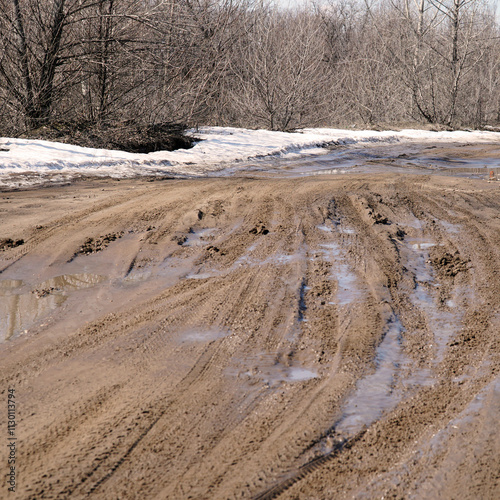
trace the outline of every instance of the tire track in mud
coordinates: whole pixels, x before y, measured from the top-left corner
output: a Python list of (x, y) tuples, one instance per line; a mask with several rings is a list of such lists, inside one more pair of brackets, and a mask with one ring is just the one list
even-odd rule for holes
[[(301, 469), (300, 473), (300, 477), (303, 477), (307, 470), (308, 470), (307, 466), (305, 469)], [(300, 302), (299, 300), (299, 304), (298, 308), (299, 312), (299, 317), (300, 315), (301, 306), (300, 308)], [(317, 468), (318, 464), (322, 461), (318, 462), (315, 462), (316, 466), (313, 468)], [(304, 306), (302, 309), (304, 310)], [(304, 279), (303, 282), (304, 284)], [(293, 483), (293, 480), (292, 481)]]
[[(120, 459), (112, 466), (110, 471), (89, 489), (90, 494), (102, 485), (106, 481), (111, 478), (116, 471), (144, 437), (148, 434), (164, 415), (164, 411), (156, 419), (140, 436)], [(180, 385), (187, 387), (184, 389), (178, 388), (178, 392), (183, 392), (188, 390), (189, 385), (186, 385), (189, 379), (193, 379), (190, 383), (194, 383), (194, 381), (203, 377), (205, 373), (209, 370), (214, 358), (215, 354), (210, 354), (209, 359), (202, 361), (202, 357), (209, 352), (207, 350), (198, 360), (188, 375)], [(229, 294), (223, 289), (218, 292), (220, 304), (224, 302), (223, 295), (235, 296), (233, 294)], [(184, 301), (191, 310), (196, 309), (196, 304), (191, 302), (189, 296)], [(203, 287), (203, 282), (191, 292), (199, 295), (199, 289)], [(198, 310), (197, 315), (196, 322), (200, 322), (200, 314), (203, 318), (203, 312)], [(186, 307), (183, 307), (184, 304), (178, 303), (177, 308), (181, 308), (186, 314)], [(102, 467), (103, 462), (100, 462), (96, 469), (92, 471), (92, 474)], [(198, 302), (203, 306), (206, 298), (201, 297)], [(213, 296), (210, 303), (214, 302)], [(209, 324), (214, 322), (206, 321)], [(247, 283), (245, 288), (249, 288)], [(145, 314), (150, 315), (150, 313)]]
[[(174, 397), (165, 403), (165, 397), (161, 397), (147, 405), (139, 412), (143, 415), (135, 417), (142, 420), (145, 414), (151, 414), (153, 418), (151, 422), (145, 426), (138, 436), (130, 444), (124, 443), (126, 449), (120, 452), (115, 445), (110, 448), (104, 448), (103, 459), (99, 458), (99, 462), (83, 475), (80, 482), (72, 487), (65, 488), (61, 493), (68, 496), (79, 495), (87, 496), (91, 495), (113, 476), (145, 438), (150, 434), (166, 415), (169, 408), (175, 405), (178, 399), (188, 392), (191, 385), (195, 384), (197, 380), (201, 379), (212, 363), (220, 346), (215, 342), (211, 342), (195, 362), (189, 372), (174, 389), (180, 396)], [(102, 476), (89, 487), (89, 480), (102, 469), (106, 470)], [(60, 440), (61, 436), (57, 429), (52, 429), (50, 438), (55, 442)], [(43, 492), (39, 490), (36, 494), (44, 498)], [(75, 428), (74, 420), (67, 429)], [(89, 419), (86, 414), (85, 419)]]
[[(132, 446), (128, 449), (125, 455), (125, 459), (137, 445), (144, 436), (150, 431), (153, 425), (154, 427), (154, 422), (150, 427), (146, 429), (142, 435), (140, 436), (138, 440), (134, 442)], [(123, 461), (123, 456), (122, 459), (118, 462), (116, 466), (112, 468), (110, 474), (114, 473), (114, 472)], [(93, 472), (97, 470), (102, 466), (103, 462), (101, 462), (98, 466)], [(196, 367), (200, 367), (201, 365), (201, 361), (200, 361), (194, 366)], [(91, 346), (95, 348), (95, 342), (93, 342)], [(111, 475), (107, 475), (104, 479), (108, 479)], [(54, 431), (57, 435), (58, 430), (56, 429)], [(81, 349), (82, 345), (78, 345), (79, 349)], [(101, 337), (101, 341), (103, 340), (102, 336), (99, 337)], [(161, 415), (160, 417), (157, 418), (161, 418)]]
[[(400, 178), (367, 181), (363, 179), (281, 181), (279, 190), (291, 196), (276, 197), (277, 185), (255, 181), (214, 182), (199, 191), (206, 200), (182, 198), (191, 184), (186, 181), (167, 211), (160, 188), (131, 203), (120, 224), (144, 228), (144, 240), (128, 255), (136, 257), (130, 276), (172, 261), (187, 268), (151, 296), (143, 297), (128, 310), (114, 311), (47, 347), (35, 338), (11, 344), (20, 365), (6, 365), (5, 382), (18, 376), (20, 391), (33, 386), (35, 376), (47, 381), (48, 371), (74, 365), (97, 356), (110, 358), (93, 365), (101, 380), (80, 372), (83, 404), (72, 403), (61, 382), (57, 398), (69, 417), (55, 426), (46, 419), (41, 429), (29, 415), (23, 425), (32, 425), (38, 437), (27, 465), (36, 496), (108, 497), (161, 496), (173, 498), (229, 498), (239, 494), (246, 498), (307, 497), (327, 498), (331, 491), (354, 491), (381, 473), (381, 466), (392, 467), (426, 437), (431, 425), (442, 429), (493, 378), (483, 363), (498, 358), (498, 342), (493, 331), (498, 323), (499, 219), (489, 218), (499, 206), (493, 194), (484, 197), (487, 212), (482, 214), (481, 195), (447, 191), (446, 202), (441, 203), (442, 188), (418, 177), (418, 185)], [(387, 321), (391, 315), (402, 323), (400, 354), (408, 357), (409, 364), (394, 371), (395, 391), (401, 391), (402, 399), (362, 430), (343, 435), (334, 431), (359, 383), (377, 371), (377, 351), (387, 335)], [(461, 287), (474, 289), (475, 300), (465, 304), (461, 331), (453, 332), (440, 360), (425, 346), (432, 337), (434, 311), (442, 311)], [(411, 301), (421, 279), (411, 263), (416, 257), (439, 286), (424, 288), (433, 305)], [(214, 227), (219, 231), (201, 247), (176, 245), (172, 235)], [(429, 386), (399, 384), (411, 369), (427, 369), (436, 382)], [(343, 280), (350, 272), (360, 293), (352, 303), (339, 303)], [(84, 233), (95, 223), (107, 231), (116, 220), (105, 221), (115, 208), (94, 218), (79, 221)], [(123, 377), (121, 389), (107, 395), (105, 405), (97, 403), (107, 372), (109, 384)], [(291, 368), (310, 368), (317, 376), (304, 381), (289, 380)], [(471, 264), (463, 268), (441, 259), (456, 252)], [(198, 329), (225, 332), (195, 340), (183, 340)], [(412, 250), (412, 239), (436, 243), (428, 249)], [(31, 394), (33, 411), (45, 403), (44, 397)], [(102, 438), (95, 450), (83, 437)], [(456, 233), (440, 221), (461, 227)], [(468, 379), (459, 385), (453, 379), (467, 375)], [(182, 367), (163, 366), (178, 359)], [(99, 425), (114, 431), (101, 435)], [(216, 246), (220, 252), (207, 252), (208, 245)], [(95, 422), (80, 417), (97, 414)], [(166, 380), (177, 369), (178, 379)], [(317, 229), (322, 223), (331, 230)], [(43, 449), (49, 439), (54, 445)]]
[[(257, 496), (254, 495), (253, 498), (274, 498), (282, 493), (294, 484), (302, 479), (338, 454), (343, 448), (345, 444), (348, 448), (354, 442), (358, 440), (363, 433), (363, 431), (356, 436), (345, 440), (334, 446), (333, 450), (327, 454), (311, 460), (304, 465), (298, 468), (296, 472), (291, 472), (286, 475), (286, 479)], [(326, 218), (332, 221), (337, 225), (341, 225), (345, 224), (345, 216), (342, 220), (340, 216), (336, 216), (334, 210), (332, 210), (332, 202), (329, 203), (330, 208), (326, 212), (321, 210), (320, 212), (329, 214)], [(344, 246), (352, 242), (352, 240), (341, 234), (334, 237), (340, 239)], [(298, 305), (299, 315), (301, 310), (308, 311), (309, 303), (306, 299), (301, 306), (300, 301)], [(363, 301), (370, 303), (369, 297), (374, 292), (366, 290), (367, 295)], [(344, 332), (339, 339), (341, 341), (344, 336), (349, 332), (349, 325), (344, 327)], [(367, 338), (368, 342), (367, 350), (370, 350), (374, 342)], [(307, 450), (319, 442), (318, 441), (317, 439), (308, 445)], [(324, 439), (334, 429), (332, 428), (320, 439)], [(366, 283), (363, 279), (363, 287), (366, 287)], [(362, 279), (359, 272), (357, 278)], [(261, 478), (266, 477), (265, 473)]]
[[(156, 220), (161, 220), (166, 213), (182, 226), (186, 211), (185, 207), (186, 201), (181, 198), (175, 201), (170, 200), (166, 203), (160, 189), (146, 185), (136, 191), (134, 185), (133, 190), (129, 189), (126, 194), (113, 195), (104, 201), (92, 202), (90, 207), (79, 210), (72, 210), (71, 215), (61, 217), (57, 216), (53, 221), (46, 223), (42, 226), (32, 227), (25, 239), (25, 244), (9, 254), (8, 259), (13, 261), (0, 270), (0, 274), (24, 257), (52, 239), (59, 238), (61, 234), (68, 235), (75, 227), (79, 233), (85, 233), (85, 228), (88, 228), (90, 234), (95, 234), (95, 228), (100, 226), (108, 228), (105, 232), (109, 232), (109, 226), (111, 220), (116, 231), (125, 231), (139, 224), (144, 231), (148, 225)], [(137, 209), (137, 204), (141, 205), (146, 200), (148, 205), (154, 204), (154, 208), (149, 210)], [(203, 199), (203, 194), (209, 192), (208, 188), (202, 188), (196, 193)], [(80, 237), (82, 243), (85, 239)], [(108, 186), (104, 182), (102, 186)]]
[[(274, 486), (266, 490), (262, 493), (252, 498), (256, 499), (267, 499), (276, 498), (282, 494), (291, 487), (303, 479), (340, 453), (341, 453), (344, 448), (343, 446), (335, 445), (334, 450), (311, 461), (300, 467), (294, 472), (290, 472), (284, 480), (280, 481)], [(392, 292), (399, 293), (398, 285), (397, 283), (395, 288), (390, 286)], [(358, 441), (361, 436), (366, 431), (362, 431), (362, 433), (355, 436), (354, 440)], [(401, 263), (402, 271), (407, 270)], [(434, 221), (435, 214), (429, 220)], [(484, 347), (488, 348), (488, 342)], [(436, 203), (433, 207), (432, 203), (433, 208), (438, 206)], [(392, 299), (395, 299), (394, 293)], [(441, 213), (442, 218), (442, 210), (439, 210)], [(336, 428), (334, 427), (330, 432)]]
[[(491, 346), (491, 338), (493, 337), (490, 337), (490, 341), (488, 342), (486, 337), (482, 342), (477, 343), (476, 342), (474, 347), (478, 347), (480, 344), (484, 350), (483, 351), (485, 354), (489, 349), (490, 344)], [(470, 318), (471, 314), (473, 317), (473, 309), (476, 307), (473, 305), (469, 305), (469, 308), (468, 317), (465, 318), (463, 322), (467, 331), (468, 327), (467, 324), (470, 324)], [(491, 303), (491, 310), (489, 314), (491, 318), (491, 313), (495, 314), (494, 313), (495, 310), (498, 310), (498, 293), (497, 295), (496, 304)], [(475, 234), (471, 233), (470, 234), (470, 241), (474, 241), (474, 239), (478, 237), (481, 239), (480, 232), (475, 232)], [(484, 253), (488, 254), (491, 250), (487, 249), (498, 248), (499, 247), (495, 246), (497, 247), (486, 245), (481, 245), (481, 247), (486, 249)], [(449, 358), (453, 356), (453, 352), (449, 352), (451, 347), (457, 342), (453, 341), (448, 345), (448, 353), (447, 357)], [(470, 225), (475, 223), (473, 222), (475, 218), (470, 214), (468, 214), (467, 218), (469, 226)], [(480, 366), (482, 362), (481, 359), (485, 360), (484, 355), (480, 355), (480, 359), (479, 360), (475, 360), (475, 365), (479, 365)], [(480, 260), (484, 259), (483, 251), (482, 253), (481, 251), (481, 255), (475, 255), (475, 257), (479, 257)], [(477, 325), (479, 320), (475, 319), (474, 319), (472, 323), (473, 324)], [(455, 331), (457, 337), (461, 337), (461, 332)], [(493, 258), (487, 258), (491, 266), (492, 261), (493, 263)], [(496, 256), (496, 262), (498, 262), (498, 251), (497, 249)], [(484, 319), (483, 319), (479, 321), (479, 324), (483, 323), (484, 325)], [(465, 340), (466, 340), (471, 337), (467, 334), (466, 335)], [(475, 375), (471, 374), (469, 374), (472, 378), (473, 380)], [(496, 269), (495, 271), (491, 271), (495, 273), (499, 272)], [(490, 230), (489, 235), (494, 234)], [(470, 277), (468, 281), (470, 285), (471, 284)], [(476, 290), (477, 290), (477, 286), (472, 287)], [(454, 369), (452, 373), (457, 374)], [(480, 228), (476, 226), (476, 231)], [(469, 253), (466, 250), (466, 254)], [(479, 270), (479, 274), (481, 274), (481, 270), (480, 272)], [(461, 251), (463, 254), (463, 249)], [(455, 352), (455, 358), (456, 356), (457, 352), (456, 354)], [(484, 274), (483, 270), (482, 274)], [(448, 373), (450, 373), (449, 370)]]
[[(176, 404), (175, 398), (165, 405), (163, 398), (149, 406), (149, 411), (154, 412), (158, 414), (152, 421), (140, 434), (117, 460), (113, 460), (113, 465), (108, 464), (105, 474), (91, 485), (85, 489), (85, 495), (91, 495), (97, 491), (101, 486), (113, 476), (137, 447), (165, 416), (169, 407)], [(180, 383), (177, 392), (183, 393), (188, 391), (190, 386), (203, 376), (208, 370), (219, 347), (215, 343), (211, 343), (196, 361), (193, 367)], [(103, 461), (98, 464), (85, 479), (86, 483), (103, 465)], [(66, 494), (70, 495), (76, 492), (76, 490), (71, 491), (67, 491)], [(108, 451), (111, 454), (113, 450)]]
[(279, 497), (295, 484), (306, 477), (309, 474), (317, 470), (323, 465), (334, 458), (345, 449), (349, 448), (363, 436), (364, 432), (363, 432), (351, 438), (336, 444), (329, 453), (316, 458), (303, 465), (294, 473), (289, 477), (281, 481), (275, 486), (258, 495), (252, 497), (252, 500), (272, 500)]
[[(254, 275), (253, 282), (254, 280), (253, 289), (265, 298), (265, 295), (261, 287), (263, 283), (258, 284), (262, 279), (259, 275), (260, 273), (258, 269), (250, 274)], [(253, 338), (254, 333), (245, 333), (242, 331), (238, 340), (239, 344), (241, 344)], [(254, 291), (249, 293), (241, 294), (237, 295), (240, 303), (243, 303), (245, 297), (249, 298), (255, 295)], [(232, 423), (229, 422), (224, 424), (224, 433), (227, 434), (234, 427)], [(263, 314), (263, 324), (267, 323), (265, 319), (267, 315), (266, 309), (257, 309), (262, 316)], [(247, 406), (249, 412), (259, 402), (254, 397), (254, 402), (250, 402), (250, 406)], [(235, 309), (230, 315), (233, 319), (233, 323), (238, 321)], [(270, 315), (269, 324), (269, 328), (273, 329), (272, 319), (274, 318)], [(267, 281), (272, 280), (271, 276), (265, 274), (265, 280)], [(272, 344), (267, 347), (272, 350), (277, 348)], [(253, 308), (251, 307), (249, 311), (246, 311), (247, 315)], [(240, 421), (242, 417), (238, 417), (236, 421)], [(170, 495), (176, 495), (176, 493), (169, 492)], [(284, 335), (286, 335), (286, 329), (284, 330)], [(279, 297), (277, 301), (281, 301)], [(241, 334), (243, 334), (243, 338), (241, 338)], [(281, 339), (278, 344), (278, 346), (281, 342)], [(226, 316), (227, 312), (223, 315)], [(232, 324), (228, 322), (228, 324)]]
[[(238, 296), (236, 297), (241, 297), (241, 294), (237, 295)], [(266, 278), (269, 279), (268, 275)], [(241, 298), (240, 298), (240, 302), (241, 302)], [(221, 281), (219, 280), (218, 280), (219, 282)], [(227, 296), (227, 293), (226, 294)]]
[[(67, 231), (71, 227), (76, 227), (87, 218), (97, 213), (101, 213), (108, 209), (114, 209), (123, 204), (137, 201), (138, 193), (134, 193), (137, 195), (131, 201), (128, 195), (127, 199), (123, 200), (123, 196), (116, 197), (93, 205), (89, 208), (84, 209), (70, 215), (61, 217), (50, 223), (45, 225), (39, 229), (33, 229), (25, 244), (15, 253), (8, 257), (13, 260), (12, 263), (0, 270), (0, 274), (13, 264), (32, 251), (39, 245), (49, 239), (57, 236), (59, 230)], [(147, 195), (143, 192), (142, 196)]]

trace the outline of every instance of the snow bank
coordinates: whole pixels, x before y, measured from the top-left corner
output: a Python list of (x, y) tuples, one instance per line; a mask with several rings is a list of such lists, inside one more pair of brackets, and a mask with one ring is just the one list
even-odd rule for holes
[(418, 130), (386, 131), (323, 129), (306, 129), (293, 133), (240, 129), (224, 127), (206, 127), (189, 133), (202, 140), (189, 150), (163, 151), (146, 154), (137, 154), (118, 151), (86, 148), (47, 141), (1, 138), (0, 143), (0, 184), (6, 185), (7, 176), (14, 174), (31, 173), (30, 177), (43, 177), (49, 174), (83, 174), (118, 177), (128, 177), (136, 175), (203, 175), (223, 169), (236, 162), (273, 155), (289, 157), (322, 153), (328, 144), (349, 144), (405, 142), (500, 142), (500, 133), (480, 131), (433, 132)]

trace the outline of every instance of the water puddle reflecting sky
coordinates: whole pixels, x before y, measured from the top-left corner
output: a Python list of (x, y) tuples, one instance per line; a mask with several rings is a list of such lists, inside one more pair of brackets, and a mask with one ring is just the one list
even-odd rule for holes
[(337, 281), (337, 290), (335, 303), (341, 306), (348, 305), (352, 303), (361, 301), (364, 296), (363, 290), (360, 288), (356, 274), (352, 271), (349, 265), (345, 260), (342, 248), (337, 242), (332, 242), (321, 244), (320, 246), (325, 260), (332, 263), (332, 267), (331, 278)]
[(230, 331), (222, 329), (214, 328), (208, 328), (199, 327), (186, 330), (181, 334), (180, 339), (181, 342), (191, 343), (204, 342), (211, 342), (225, 337), (230, 335)]
[(209, 242), (217, 232), (219, 230), (216, 228), (205, 228), (197, 230), (192, 230), (188, 233), (187, 240), (183, 244), (183, 246), (201, 246), (208, 245)]
[(434, 338), (434, 349), (436, 357), (435, 363), (442, 361), (448, 344), (451, 338), (460, 330), (465, 309), (456, 306), (467, 299), (472, 300), (471, 295), (460, 288), (456, 288), (452, 291), (451, 296), (444, 305), (440, 305), (435, 297), (435, 290), (440, 284), (436, 282), (433, 269), (429, 261), (429, 249), (435, 246), (434, 242), (428, 239), (413, 239), (407, 241), (408, 250), (407, 255), (407, 266), (415, 275), (415, 287), (410, 296), (411, 302), (424, 313), (428, 328)]
[(70, 293), (82, 289), (92, 287), (103, 281), (104, 277), (99, 275), (83, 273), (79, 274), (58, 276), (45, 281), (35, 286), (30, 285), (22, 280), (0, 280), (0, 316), (2, 320), (0, 324), (0, 341), (7, 340), (27, 329), (50, 312), (63, 304), (67, 299)]
[(400, 394), (394, 390), (399, 367), (404, 360), (401, 345), (401, 334), (404, 329), (399, 319), (393, 316), (387, 326), (387, 330), (383, 340), (377, 349), (375, 360), (375, 372), (359, 381), (353, 394), (345, 404), (342, 417), (335, 427), (337, 432), (344, 435), (353, 435), (380, 418), (384, 412), (396, 406), (400, 399)]
[(293, 361), (289, 367), (279, 360), (279, 353), (275, 352), (263, 352), (248, 356), (244, 359), (240, 360), (235, 360), (243, 369), (231, 369), (230, 373), (237, 376), (242, 381), (247, 382), (251, 385), (258, 384), (263, 384), (268, 387), (272, 388), (276, 388), (282, 383), (294, 383), (303, 382), (318, 377), (318, 373)]
[[(374, 361), (375, 371), (358, 381), (356, 388), (344, 405), (341, 418), (335, 425), (335, 431), (344, 437), (354, 435), (380, 418), (386, 412), (394, 408), (403, 396), (402, 388), (411, 389), (434, 384), (436, 380), (434, 372), (427, 368), (413, 368), (413, 362), (403, 351), (403, 337), (412, 334), (406, 331), (397, 315), (393, 314), (387, 324), (383, 340), (377, 348)], [(444, 305), (439, 305), (434, 296), (437, 286), (429, 260), (429, 249), (435, 246), (435, 242), (427, 238), (407, 238), (405, 245), (405, 265), (415, 278), (415, 287), (410, 293), (410, 299), (414, 305), (423, 311), (428, 327), (434, 338), (435, 364), (442, 360), (449, 342), (453, 335), (460, 330), (463, 312), (458, 306), (471, 299), (462, 288), (456, 287)], [(342, 251), (338, 244), (331, 242), (322, 246), (328, 259), (337, 259), (337, 269), (343, 277), (339, 280), (339, 303), (344, 303), (343, 294), (350, 290), (356, 292), (355, 276), (341, 260)], [(323, 453), (329, 453), (324, 441), (320, 445)]]
[(295, 177), (338, 174), (371, 173), (397, 173), (450, 175), (477, 178), (488, 178), (490, 168), (496, 168), (500, 166), (497, 157), (482, 156), (478, 154), (464, 157), (464, 151), (456, 149), (458, 144), (446, 144), (440, 143), (435, 150), (431, 143), (405, 142), (406, 143), (353, 145), (333, 146), (329, 152), (313, 156), (291, 157), (275, 157), (259, 159), (247, 162), (235, 168), (230, 168), (216, 175), (230, 175), (234, 173), (264, 176)]

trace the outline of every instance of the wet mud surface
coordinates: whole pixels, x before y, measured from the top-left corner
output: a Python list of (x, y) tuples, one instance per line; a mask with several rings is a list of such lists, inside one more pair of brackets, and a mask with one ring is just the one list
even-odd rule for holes
[(500, 492), (498, 415), (500, 408), (500, 183), (438, 175), (364, 174), (277, 179), (240, 178), (158, 181), (83, 181), (70, 186), (9, 193), (0, 197), (1, 238), (24, 242), (18, 246), (6, 246), (0, 254), (1, 365), (2, 391), (14, 386), (18, 404), (18, 461), (20, 469), (17, 498), (262, 498), (497, 498)]
[(469, 144), (423, 143), (413, 142), (397, 143), (386, 144), (333, 145), (330, 152), (322, 155), (291, 158), (268, 158), (246, 162), (234, 168), (227, 169), (223, 174), (236, 173), (243, 175), (256, 175), (268, 177), (296, 177), (314, 175), (321, 175), (392, 173), (422, 175), (436, 174), (481, 179), (500, 179), (500, 148), (498, 144)]

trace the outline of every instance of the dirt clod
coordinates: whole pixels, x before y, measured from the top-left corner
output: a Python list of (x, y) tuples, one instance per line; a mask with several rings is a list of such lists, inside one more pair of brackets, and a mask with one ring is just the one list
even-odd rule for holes
[(4, 251), (8, 249), (15, 248), (24, 244), (25, 243), (23, 239), (14, 240), (10, 238), (5, 238), (7, 239), (0, 239), (0, 251)]
[(260, 222), (256, 224), (256, 226), (249, 231), (250, 234), (259, 235), (266, 235), (270, 232), (262, 222)]
[(107, 247), (110, 243), (122, 237), (123, 231), (118, 233), (111, 233), (98, 237), (99, 238), (88, 237), (81, 246), (75, 253), (74, 256), (83, 255), (88, 255), (96, 253), (101, 251)]
[(437, 269), (439, 274), (446, 276), (453, 277), (460, 273), (468, 270), (469, 260), (463, 260), (457, 250), (454, 254), (447, 252), (443, 254), (435, 256), (431, 260), (433, 266)]

